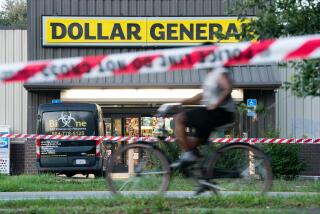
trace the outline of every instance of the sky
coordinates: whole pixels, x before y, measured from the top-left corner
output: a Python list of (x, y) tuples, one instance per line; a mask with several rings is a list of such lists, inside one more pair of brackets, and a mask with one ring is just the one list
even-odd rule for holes
[(3, 8), (3, 4), (5, 0), (0, 0), (0, 12)]
[(0, 0), (0, 12), (3, 8), (3, 5), (5, 1), (6, 0)]

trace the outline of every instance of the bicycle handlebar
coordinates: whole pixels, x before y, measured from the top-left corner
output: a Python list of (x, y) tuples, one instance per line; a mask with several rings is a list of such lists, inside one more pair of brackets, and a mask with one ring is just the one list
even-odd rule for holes
[(167, 114), (171, 111), (180, 107), (181, 107), (182, 104), (180, 103), (167, 103), (163, 104), (159, 107), (157, 111), (156, 116), (160, 117), (164, 117), (168, 115)]

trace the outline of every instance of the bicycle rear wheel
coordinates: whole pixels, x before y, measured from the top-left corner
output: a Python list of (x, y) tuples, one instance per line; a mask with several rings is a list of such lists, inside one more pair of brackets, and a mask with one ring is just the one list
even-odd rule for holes
[(107, 167), (107, 175), (106, 179), (109, 190), (114, 193), (123, 194), (134, 193), (137, 191), (145, 191), (149, 194), (158, 194), (167, 190), (168, 188), (170, 176), (170, 171), (169, 162), (160, 150), (146, 143), (132, 143), (134, 144), (129, 144), (123, 147), (110, 158)]
[(233, 191), (253, 193), (264, 193), (270, 190), (272, 183), (272, 173), (270, 161), (267, 155), (266, 155), (258, 148), (245, 143), (235, 143), (233, 144), (229, 144), (222, 147), (217, 150), (209, 161), (207, 167), (206, 174), (206, 178), (216, 185), (220, 191)]

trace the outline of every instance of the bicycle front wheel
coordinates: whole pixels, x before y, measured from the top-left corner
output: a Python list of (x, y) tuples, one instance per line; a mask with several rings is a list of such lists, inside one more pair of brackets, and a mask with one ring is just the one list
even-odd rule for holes
[(133, 143), (125, 146), (113, 155), (110, 157), (107, 167), (107, 175), (106, 180), (111, 192), (121, 194), (134, 194), (138, 191), (143, 191), (149, 194), (158, 194), (167, 190), (168, 188), (170, 176), (170, 171), (169, 162), (160, 150), (146, 143)]
[(232, 192), (236, 191), (238, 192), (257, 193), (261, 194), (270, 190), (272, 183), (272, 172), (269, 158), (258, 148), (245, 143), (234, 143), (223, 146), (217, 150), (209, 161), (207, 167), (206, 174), (206, 178), (216, 185), (220, 191)]

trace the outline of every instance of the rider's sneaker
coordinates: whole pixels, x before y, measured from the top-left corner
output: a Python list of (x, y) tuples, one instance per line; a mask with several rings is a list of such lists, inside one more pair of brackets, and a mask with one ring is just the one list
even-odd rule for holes
[(195, 196), (197, 196), (205, 192), (210, 189), (210, 188), (204, 185), (200, 185), (196, 191), (195, 194)]
[(199, 150), (193, 150), (191, 151), (187, 151), (182, 153), (179, 160), (175, 162), (170, 165), (171, 168), (181, 168), (189, 166), (193, 164), (200, 159), (201, 156), (200, 155), (198, 151)]
[(219, 189), (216, 182), (207, 180), (208, 179), (200, 179), (199, 181), (198, 179), (199, 185), (199, 186), (195, 193), (195, 196), (199, 195), (207, 191), (208, 190), (209, 190), (213, 191), (216, 195)]

